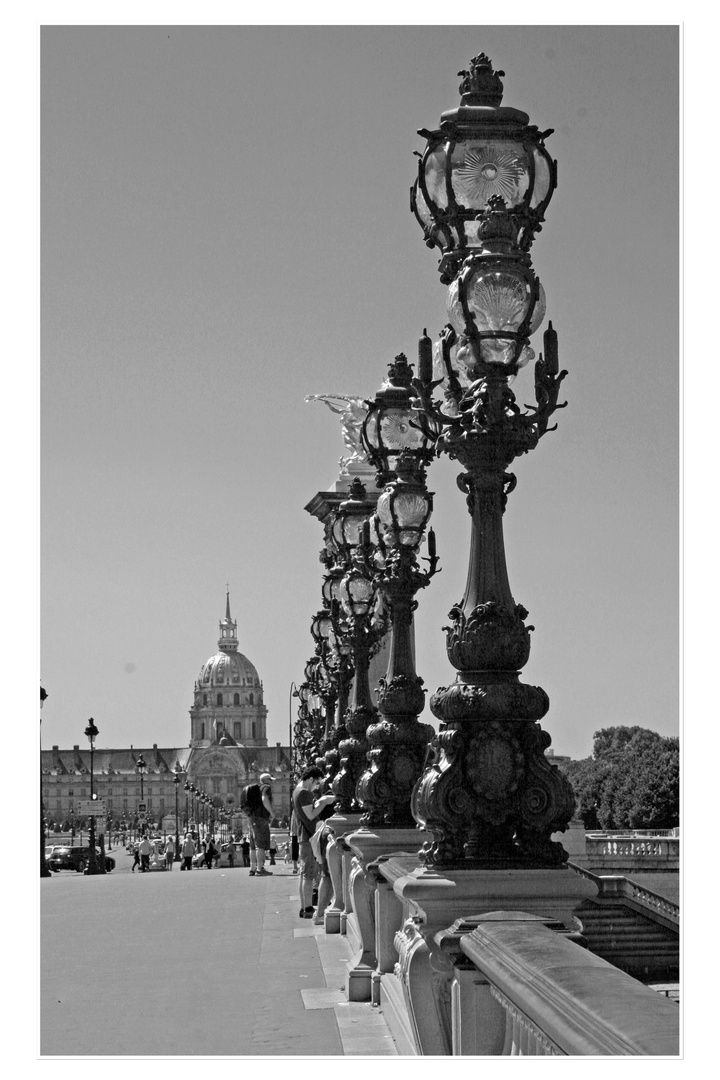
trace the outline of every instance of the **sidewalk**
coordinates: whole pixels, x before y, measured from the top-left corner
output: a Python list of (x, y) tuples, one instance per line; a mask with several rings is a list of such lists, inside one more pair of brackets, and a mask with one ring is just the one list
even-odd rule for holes
[(380, 1010), (367, 1003), (348, 1003), (343, 987), (350, 950), (346, 939), (298, 918), (297, 879), (283, 863), (273, 867), (274, 877), (250, 878), (245, 868), (181, 871), (177, 863), (172, 872), (128, 873), (123, 852), (114, 873), (92, 878), (65, 872), (41, 881), (41, 1056), (293, 1056), (394, 1056), (397, 1052)]

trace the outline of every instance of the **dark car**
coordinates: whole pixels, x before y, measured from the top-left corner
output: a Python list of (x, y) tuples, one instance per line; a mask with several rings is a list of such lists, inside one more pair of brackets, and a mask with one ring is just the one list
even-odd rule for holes
[[(79, 873), (83, 873), (90, 863), (90, 847), (56, 847), (49, 859), (46, 860), (48, 868), (52, 871), (57, 872), (61, 870), (72, 870)], [(114, 870), (116, 864), (114, 859), (106, 854), (105, 859), (106, 872)], [(102, 856), (100, 851), (96, 849), (96, 858), (98, 863)]]

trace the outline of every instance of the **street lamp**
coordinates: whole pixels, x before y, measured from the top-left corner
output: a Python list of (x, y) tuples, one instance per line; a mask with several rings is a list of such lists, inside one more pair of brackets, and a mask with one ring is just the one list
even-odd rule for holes
[(187, 832), (189, 828), (189, 801), (188, 803), (189, 796), (192, 790), (192, 786), (187, 778), (184, 785), (185, 799), (185, 832)]
[[(514, 458), (535, 448), (558, 404), (559, 386), (566, 373), (558, 371), (557, 337), (550, 323), (544, 335), (545, 355), (535, 365), (536, 406), (521, 410), (509, 385), (532, 354), (527, 342), (544, 317), (544, 294), (530, 266), (529, 248), (556, 185), (556, 170), (543, 145), (548, 134), (529, 126), (527, 114), (500, 106), (503, 84), (486, 56), (480, 54), (463, 74), (461, 107), (443, 114), (439, 130), (420, 132), (428, 139), (412, 201), (428, 242), (441, 250), (440, 278), (448, 287), (449, 323), (441, 333), (434, 363), (429, 338), (420, 341), (417, 389), (426, 418), (442, 429), (435, 447), (464, 466), (458, 483), (466, 495), (472, 522), (469, 571), (463, 600), (452, 608), (446, 641), (448, 657), (459, 674), (452, 686), (439, 689), (429, 703), (441, 726), (431, 748), (431, 761), (412, 792), (413, 818), (431, 834), (420, 855), (429, 867), (500, 869), (561, 867), (568, 858), (561, 844), (551, 841), (551, 833), (565, 829), (575, 806), (569, 781), (544, 756), (551, 739), (537, 724), (550, 707), (545, 690), (519, 682), (519, 672), (529, 658), (531, 628), (524, 623), (528, 612), (512, 598), (505, 557), (502, 520), (507, 498), (517, 482), (508, 469)], [(444, 403), (434, 401), (434, 388), (443, 387)]]
[(175, 848), (174, 861), (180, 861), (179, 825), (178, 818), (179, 813), (178, 804), (178, 798), (179, 786), (182, 780), (183, 770), (178, 759), (175, 764), (173, 782), (175, 790), (175, 822), (176, 826), (175, 833)]
[(412, 367), (404, 354), (399, 353), (389, 367), (388, 376), (376, 394), (374, 401), (367, 401), (368, 409), (361, 432), (362, 444), (369, 462), (378, 469), (377, 484), (382, 487), (395, 476), (395, 467), (400, 454), (411, 451), (418, 468), (424, 468), (434, 457), (434, 441), (439, 431), (430, 421), (420, 422), (416, 409), (417, 393), (412, 387)]
[[(90, 875), (105, 873), (105, 867), (98, 864), (96, 852), (95, 825), (95, 815), (91, 812), (89, 827), (89, 865), (86, 872)], [(90, 742), (90, 798), (91, 802), (95, 801), (94, 786), (94, 741), (98, 734), (98, 730), (92, 717), (88, 721), (84, 733)]]
[(367, 729), (370, 766), (358, 780), (357, 795), (364, 809), (363, 823), (376, 828), (409, 828), (415, 825), (409, 805), (413, 787), (422, 774), (428, 743), (434, 734), (432, 726), (418, 721), (424, 702), (423, 680), (416, 674), (412, 644), (413, 611), (416, 606), (415, 593), (426, 586), (437, 571), (434, 532), (428, 534), (429, 569), (421, 572), (416, 559), (432, 509), (432, 497), (425, 487), (423, 459), (414, 448), (406, 447), (396, 458), (392, 478), (379, 496), (374, 524), (381, 550), (376, 561), (376, 579), (387, 599), (391, 615), (391, 637), (387, 673), (378, 686), (379, 721)]
[(135, 766), (136, 770), (140, 776), (141, 790), (141, 797), (140, 802), (144, 803), (144, 784), (143, 782), (145, 773), (147, 768), (146, 763), (142, 755), (140, 755), (136, 760)]
[(439, 267), (442, 279), (447, 285), (456, 278), (466, 260), (485, 250), (482, 226), (493, 199), (501, 198), (509, 212), (517, 230), (516, 247), (527, 252), (544, 219), (544, 214), (557, 184), (557, 166), (544, 147), (544, 140), (552, 133), (552, 129), (542, 132), (528, 125), (528, 115), (521, 111), (501, 106), (503, 92), (502, 71), (495, 72), (487, 55), (481, 54), (471, 59), (470, 71), (462, 71), (460, 107), (442, 114), (439, 128), (435, 130), (420, 129), (419, 133), (428, 140), (419, 161), (418, 176), (411, 193), (411, 204), (429, 247), (437, 247), (443, 255)]
[[(51, 877), (52, 873), (47, 866), (45, 856), (45, 842), (46, 838), (45, 825), (45, 816), (43, 796), (42, 744), (40, 735), (40, 877)], [(47, 697), (47, 693), (41, 685), (40, 690), (40, 711)], [(40, 732), (41, 730), (42, 717), (40, 718)]]

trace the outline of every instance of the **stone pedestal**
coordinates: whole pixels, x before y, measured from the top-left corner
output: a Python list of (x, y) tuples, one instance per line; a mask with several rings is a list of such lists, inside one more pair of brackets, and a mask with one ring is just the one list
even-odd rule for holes
[[(390, 972), (387, 960), (380, 975), (380, 995), (391, 1030), (405, 1040), (411, 1036), (415, 1053), (423, 1055), (446, 1055), (451, 1053), (452, 1041), (450, 1000), (452, 965), (433, 940), (437, 932), (451, 926), (458, 918), (498, 911), (523, 912), (559, 922), (572, 929), (580, 924), (573, 914), (582, 901), (594, 897), (598, 891), (591, 882), (567, 868), (552, 870), (462, 870), (443, 873), (413, 866), (414, 859), (406, 856), (392, 856), (377, 863), (377, 872), (391, 884), (393, 893), (402, 904), (402, 923), (394, 936), (395, 964)], [(385, 902), (385, 914), (397, 924), (398, 913)], [(383, 930), (378, 928), (375, 940), (383, 939)]]
[(352, 852), (344, 840), (345, 834), (356, 830), (360, 824), (360, 814), (346, 814), (336, 813), (325, 822), (333, 830), (335, 837), (328, 842), (327, 858), (333, 889), (333, 897), (325, 912), (325, 934), (346, 933), (347, 912), (346, 907), (347, 881), (349, 877)]
[(347, 845), (353, 854), (348, 882), (350, 905), (345, 912), (345, 931), (355, 952), (349, 964), (346, 979), (346, 992), (350, 1001), (369, 1001), (373, 999), (373, 982), (376, 978), (378, 965), (376, 938), (377, 917), (376, 906), (377, 875), (368, 871), (368, 866), (379, 858), (398, 852), (416, 861), (422, 841), (421, 833), (416, 829), (381, 829), (361, 828), (342, 837), (343, 843)]

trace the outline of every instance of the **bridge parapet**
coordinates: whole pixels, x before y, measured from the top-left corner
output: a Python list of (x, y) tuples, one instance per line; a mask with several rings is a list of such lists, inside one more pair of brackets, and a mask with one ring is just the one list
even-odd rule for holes
[(679, 1052), (679, 1011), (677, 1006), (580, 946), (566, 930), (551, 921), (518, 912), (493, 912), (457, 922), (434, 938), (454, 968), (449, 998), (453, 1056), (596, 1056), (619, 1055), (677, 1056)]
[(608, 873), (643, 872), (673, 870), (679, 869), (680, 853), (680, 837), (670, 833), (642, 832), (636, 831), (624, 833), (586, 833), (584, 859), (573, 854), (573, 861), (582, 863), (587, 869)]

